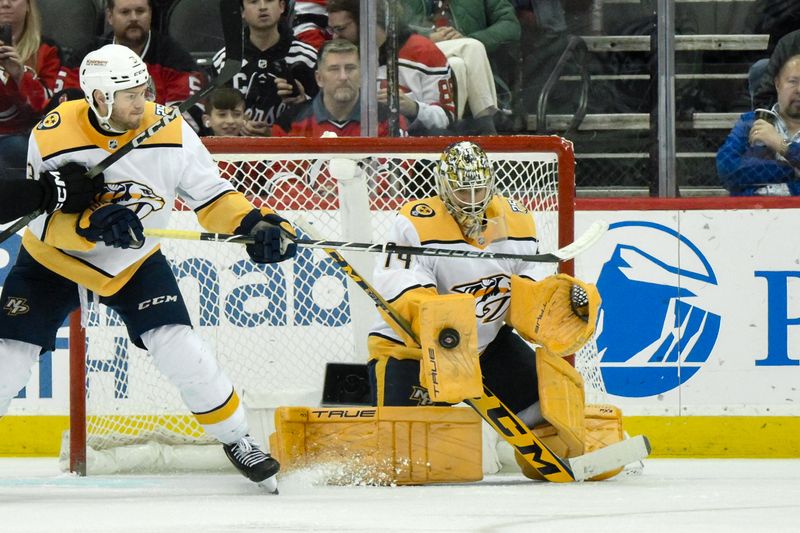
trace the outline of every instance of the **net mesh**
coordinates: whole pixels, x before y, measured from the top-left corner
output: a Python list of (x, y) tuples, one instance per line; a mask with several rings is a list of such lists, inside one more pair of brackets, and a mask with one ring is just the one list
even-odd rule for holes
[[(241, 245), (163, 239), (161, 248), (169, 259), (190, 312), (195, 329), (212, 348), (248, 406), (318, 405), (321, 399), (326, 362), (366, 363), (366, 333), (378, 317), (373, 305), (320, 250), (300, 249), (295, 259), (276, 265), (252, 264)], [(285, 147), (278, 151), (265, 140), (265, 144), (242, 154), (210, 148), (222, 174), (255, 203), (270, 205), (290, 220), (302, 214), (323, 237), (333, 240), (368, 240), (383, 242), (398, 207), (408, 200), (434, 195), (433, 165), (446, 142), (431, 141), (410, 151), (386, 140), (340, 149), (333, 153), (313, 153), (315, 149), (292, 153)], [(97, 450), (116, 446), (154, 441), (172, 444), (211, 442), (184, 406), (176, 389), (159, 373), (146, 353), (133, 345), (120, 318), (107, 308), (90, 303), (86, 330), (87, 446)], [(538, 149), (532, 141), (527, 151), (509, 150), (507, 144), (482, 143), (494, 166), (500, 193), (524, 204), (534, 216), (542, 252), (558, 249), (559, 215), (559, 153)], [(591, 345), (577, 356), (577, 365), (587, 379), (587, 398), (602, 389), (595, 360), (596, 349)], [(178, 208), (172, 215), (170, 228), (201, 230), (192, 212)], [(360, 273), (370, 280), (374, 254), (353, 253), (345, 254)], [(318, 140), (317, 152), (340, 145)]]

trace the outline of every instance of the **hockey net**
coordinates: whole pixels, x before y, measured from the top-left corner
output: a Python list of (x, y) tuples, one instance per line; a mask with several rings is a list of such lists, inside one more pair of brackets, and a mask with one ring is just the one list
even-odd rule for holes
[[(197, 331), (213, 349), (248, 408), (273, 408), (280, 405), (320, 405), (327, 363), (366, 363), (366, 334), (378, 316), (371, 301), (319, 250), (300, 249), (295, 259), (276, 265), (257, 265), (249, 261), (241, 245), (163, 239), (162, 249), (171, 262)], [(257, 205), (268, 204), (290, 220), (300, 216), (311, 222), (321, 236), (333, 240), (383, 242), (397, 209), (407, 201), (435, 194), (432, 168), (442, 149), (458, 138), (379, 139), (339, 138), (327, 139), (228, 139), (211, 139), (206, 142), (223, 175)], [(71, 402), (77, 406), (85, 397), (85, 419), (76, 408), (71, 421), (72, 446), (62, 446), (62, 464), (77, 464), (84, 449), (89, 474), (167, 467), (182, 470), (200, 444), (213, 444), (186, 409), (176, 389), (156, 370), (146, 353), (132, 345), (122, 321), (108, 309), (90, 302), (84, 319), (86, 342), (71, 342), (72, 366), (85, 370), (75, 374)], [(492, 160), (500, 193), (521, 202), (535, 217), (541, 252), (553, 250), (573, 240), (574, 162), (571, 143), (557, 137), (476, 138)], [(582, 371), (587, 383), (587, 400), (603, 390), (591, 344), (577, 356), (576, 366)], [(170, 228), (202, 230), (192, 212), (178, 205), (171, 219)], [(344, 254), (360, 273), (370, 280), (375, 254)], [(356, 171), (338, 175), (341, 160), (356, 160)], [(167, 450), (183, 450), (189, 459), (184, 459)], [(85, 447), (80, 441), (85, 423)], [(133, 460), (121, 450), (132, 450)]]

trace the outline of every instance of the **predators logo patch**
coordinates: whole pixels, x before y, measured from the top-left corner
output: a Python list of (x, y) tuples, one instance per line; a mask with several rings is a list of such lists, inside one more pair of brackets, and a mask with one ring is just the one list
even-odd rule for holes
[(54, 128), (58, 126), (61, 122), (61, 118), (59, 112), (53, 112), (45, 116), (36, 127), (39, 130), (45, 130)]
[(5, 309), (7, 315), (12, 316), (18, 316), (23, 314), (27, 314), (30, 310), (27, 300), (25, 298), (13, 297), (8, 297), (4, 306), (4, 311)]
[(510, 277), (505, 274), (499, 274), (452, 287), (452, 291), (472, 295), (476, 300), (476, 317), (486, 323), (503, 318), (510, 302), (510, 290), (511, 286)]
[(424, 218), (431, 217), (435, 216), (435, 211), (430, 207), (427, 204), (421, 203), (416, 205), (411, 209), (410, 214), (411, 216)]
[(157, 195), (150, 187), (131, 181), (123, 182), (105, 183), (106, 191), (101, 195), (100, 202), (105, 203), (118, 203), (134, 211), (140, 218), (144, 218), (152, 212), (162, 209), (166, 203), (164, 199)]

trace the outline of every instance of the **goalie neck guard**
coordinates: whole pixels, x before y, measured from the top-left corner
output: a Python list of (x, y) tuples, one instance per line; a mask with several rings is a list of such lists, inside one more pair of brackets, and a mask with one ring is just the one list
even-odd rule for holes
[[(147, 67), (138, 55), (126, 46), (114, 44), (108, 44), (86, 55), (83, 60), (80, 67), (80, 85), (91, 108), (97, 117), (101, 126), (108, 131), (117, 131), (108, 123), (113, 111), (114, 96), (117, 91), (134, 88), (148, 83), (149, 77)], [(96, 90), (102, 91), (108, 108), (106, 115), (101, 115), (95, 103), (94, 94)]]
[(493, 170), (486, 154), (481, 147), (472, 142), (462, 141), (450, 145), (443, 151), (435, 170), (438, 194), (450, 213), (458, 223), (465, 235), (470, 238), (475, 238), (481, 233), (485, 211), (495, 193), (495, 180)]

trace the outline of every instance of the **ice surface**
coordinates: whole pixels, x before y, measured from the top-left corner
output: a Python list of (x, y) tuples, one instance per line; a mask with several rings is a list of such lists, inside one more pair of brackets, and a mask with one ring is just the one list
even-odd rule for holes
[(655, 459), (647, 461), (641, 475), (618, 477), (609, 481), (563, 484), (529, 481), (518, 474), (498, 474), (474, 484), (412, 487), (318, 486), (314, 472), (283, 476), (279, 496), (269, 495), (237, 474), (134, 475), (77, 477), (60, 473), (55, 459), (0, 459), (0, 532), (97, 533), (177, 533), (297, 531), (366, 532), (400, 531), (405, 532), (610, 532), (635, 533), (670, 532), (800, 532), (800, 460), (677, 460)]

